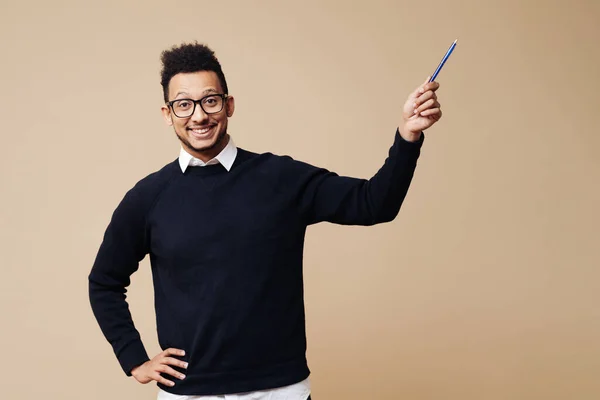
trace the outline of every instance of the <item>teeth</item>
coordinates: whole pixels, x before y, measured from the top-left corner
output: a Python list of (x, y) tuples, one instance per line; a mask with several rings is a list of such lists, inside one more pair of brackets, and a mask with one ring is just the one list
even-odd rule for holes
[(210, 128), (198, 129), (191, 129), (195, 132), (199, 134), (203, 134), (209, 131), (212, 127), (208, 127)]

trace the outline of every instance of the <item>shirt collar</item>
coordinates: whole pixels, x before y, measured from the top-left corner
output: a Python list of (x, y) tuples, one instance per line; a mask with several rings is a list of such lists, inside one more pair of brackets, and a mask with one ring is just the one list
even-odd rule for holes
[(229, 172), (235, 160), (237, 153), (237, 148), (232, 138), (230, 136), (226, 147), (214, 158), (205, 163), (189, 154), (182, 146), (180, 151), (179, 160), (179, 164), (184, 174), (188, 166), (203, 166), (217, 164), (219, 163), (225, 167)]

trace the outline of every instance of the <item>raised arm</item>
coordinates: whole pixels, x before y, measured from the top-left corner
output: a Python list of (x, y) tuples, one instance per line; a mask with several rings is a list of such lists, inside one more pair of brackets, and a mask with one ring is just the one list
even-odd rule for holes
[(425, 83), (416, 88), (408, 97), (403, 108), (401, 123), (396, 131), (394, 142), (382, 167), (369, 180), (341, 176), (321, 168), (317, 168), (301, 162), (294, 163), (295, 176), (300, 184), (299, 200), (300, 208), (308, 225), (324, 221), (347, 225), (372, 225), (393, 220), (397, 215), (404, 200), (413, 177), (424, 139), (423, 131), (430, 127), (441, 118), (441, 111), (436, 92), (439, 87), (438, 82), (430, 82), (428, 78)]

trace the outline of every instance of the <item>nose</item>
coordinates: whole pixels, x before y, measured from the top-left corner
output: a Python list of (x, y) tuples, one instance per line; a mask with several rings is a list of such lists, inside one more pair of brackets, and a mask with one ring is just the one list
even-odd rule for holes
[(192, 121), (201, 121), (207, 118), (207, 114), (203, 111), (202, 107), (197, 103), (194, 111), (190, 118), (191, 118)]

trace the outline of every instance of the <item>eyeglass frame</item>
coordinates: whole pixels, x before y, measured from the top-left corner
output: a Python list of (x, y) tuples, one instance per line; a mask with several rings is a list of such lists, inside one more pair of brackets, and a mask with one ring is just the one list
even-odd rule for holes
[[(226, 101), (229, 96), (227, 93), (212, 93), (201, 98), (197, 100), (194, 100), (189, 98), (185, 98), (177, 99), (167, 102), (166, 103), (176, 117), (181, 118), (188, 118), (192, 116), (195, 112), (196, 106), (198, 104), (203, 112), (208, 115), (218, 113), (222, 111), (224, 107)], [(193, 103), (193, 107), (192, 111), (189, 116), (182, 117), (178, 116), (175, 112), (173, 107), (173, 103), (185, 100), (189, 101)], [(213, 97), (215, 96), (221, 97), (222, 101), (222, 105), (220, 111), (208, 112), (203, 108), (201, 102), (208, 97)]]

